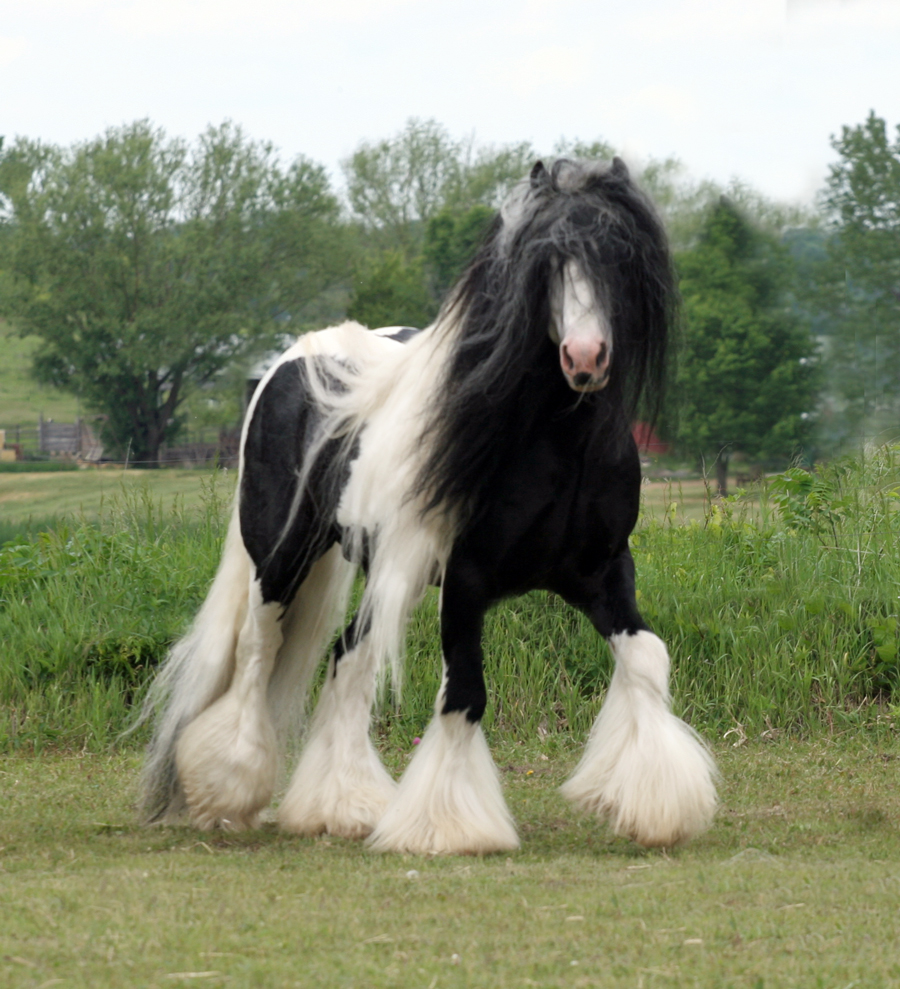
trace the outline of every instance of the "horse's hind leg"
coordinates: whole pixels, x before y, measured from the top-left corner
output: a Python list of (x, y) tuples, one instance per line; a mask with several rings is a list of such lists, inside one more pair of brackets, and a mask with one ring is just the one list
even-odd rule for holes
[(364, 629), (360, 632), (355, 618), (335, 647), (304, 749), (278, 813), (279, 823), (284, 829), (301, 834), (327, 833), (352, 838), (363, 838), (373, 830), (393, 795), (396, 785), (383, 766), (369, 736), (370, 715), (376, 688), (376, 660)]
[(277, 773), (277, 744), (267, 701), (267, 686), (282, 638), (280, 620), (283, 609), (278, 602), (263, 604), (258, 581), (251, 578), (247, 614), (237, 640), (234, 675), (228, 690), (184, 729), (176, 747), (176, 766), (192, 823), (203, 830), (218, 826), (233, 830), (256, 826), (260, 812), (271, 800)]
[(562, 786), (563, 795), (583, 809), (608, 819), (615, 832), (629, 837), (643, 845), (668, 847), (685, 841), (709, 827), (717, 806), (715, 782), (716, 772), (711, 755), (697, 733), (671, 712), (669, 689), (669, 655), (663, 642), (643, 625), (634, 602), (633, 566), (629, 553), (614, 564), (593, 604), (587, 609), (598, 630), (608, 637), (616, 663), (605, 701), (593, 727), (584, 754), (572, 777)]
[(504, 800), (498, 774), (480, 726), (487, 699), (482, 668), (481, 629), (486, 600), (464, 579), (451, 560), (442, 584), (441, 630), (446, 674), (435, 704), (435, 715), (401, 781), (397, 795), (370, 838), (373, 850), (428, 854), (481, 854), (516, 849), (519, 843), (515, 827)]

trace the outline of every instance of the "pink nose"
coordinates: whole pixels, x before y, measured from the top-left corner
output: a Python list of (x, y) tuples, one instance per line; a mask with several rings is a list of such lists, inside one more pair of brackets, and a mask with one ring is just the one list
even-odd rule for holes
[(609, 349), (605, 341), (590, 338), (564, 341), (560, 346), (560, 361), (563, 372), (578, 388), (604, 380), (609, 368)]

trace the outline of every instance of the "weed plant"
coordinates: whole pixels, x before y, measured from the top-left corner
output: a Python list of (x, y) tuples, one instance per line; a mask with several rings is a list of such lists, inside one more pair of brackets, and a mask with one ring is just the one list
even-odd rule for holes
[[(702, 522), (681, 520), (674, 492), (664, 520), (645, 517), (632, 539), (642, 611), (650, 625), (666, 640), (672, 653), (676, 706), (702, 733), (743, 737), (856, 725), (892, 726), (894, 694), (900, 684), (900, 447), (877, 449), (809, 473), (794, 468), (772, 479), (751, 511), (740, 496), (709, 504)], [(227, 483), (213, 479), (206, 485), (200, 511), (163, 510), (146, 488), (124, 492), (105, 505), (98, 521), (70, 517), (48, 526), (6, 527), (0, 554), (0, 748), (33, 751), (48, 747), (98, 750), (112, 745), (129, 724), (154, 668), (197, 610), (216, 567), (228, 512)], [(496, 607), (486, 619), (484, 641), (490, 702), (485, 724), (490, 736), (541, 738), (562, 745), (581, 740), (595, 717), (610, 673), (610, 653), (585, 618), (549, 594), (534, 593)], [(417, 612), (409, 628), (407, 670), (401, 701), (386, 691), (375, 728), (383, 739), (406, 747), (428, 722), (441, 675), (436, 593), (432, 591)]]

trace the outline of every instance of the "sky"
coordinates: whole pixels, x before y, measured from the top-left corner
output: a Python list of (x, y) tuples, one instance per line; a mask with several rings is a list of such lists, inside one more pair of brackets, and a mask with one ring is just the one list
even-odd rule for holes
[(107, 128), (146, 117), (170, 134), (193, 139), (209, 124), (233, 119), (253, 138), (271, 140), (288, 160), (300, 153), (326, 165), (340, 186), (340, 163), (361, 143), (395, 135), (411, 117), (436, 119), (454, 136), (494, 145), (525, 140), (546, 152), (561, 138), (608, 141), (632, 161), (676, 156), (693, 177), (724, 183), (737, 176), (774, 200), (811, 202), (836, 157), (829, 140), (844, 125), (860, 124), (872, 108), (894, 129), (900, 121), (900, 0), (411, 0), (0, 0), (0, 134), (64, 144), (90, 139)]

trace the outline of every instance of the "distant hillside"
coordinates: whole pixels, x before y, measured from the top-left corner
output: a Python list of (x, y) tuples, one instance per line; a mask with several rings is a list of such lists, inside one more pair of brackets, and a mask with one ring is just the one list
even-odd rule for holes
[(78, 404), (76, 398), (57, 389), (36, 383), (29, 374), (31, 356), (39, 341), (34, 337), (19, 338), (7, 324), (0, 320), (0, 428), (15, 425), (34, 425), (42, 414), (47, 419), (65, 422), (74, 422), (78, 414)]

